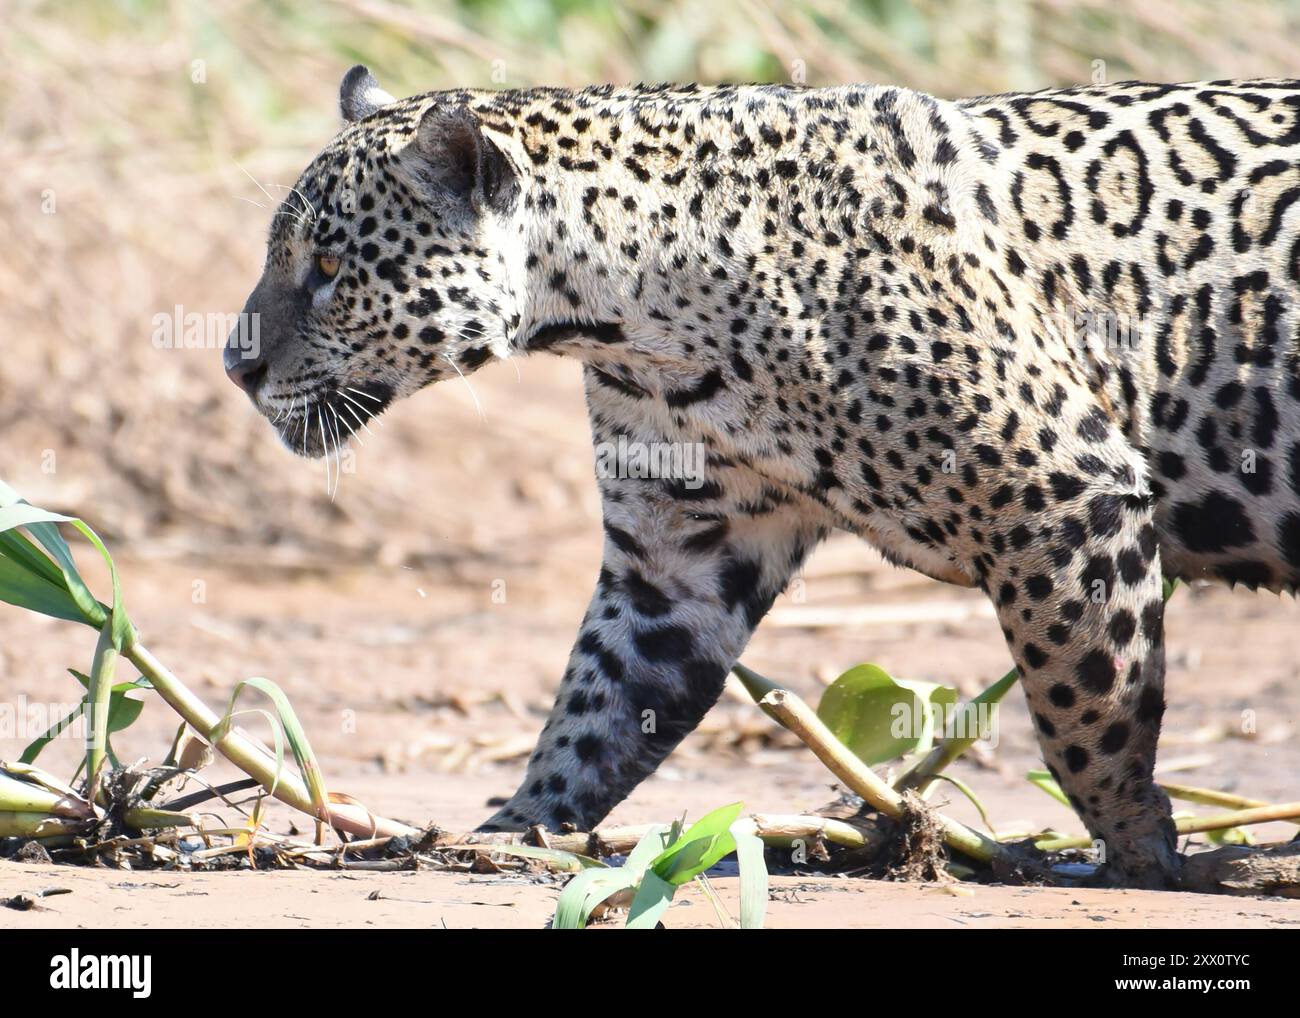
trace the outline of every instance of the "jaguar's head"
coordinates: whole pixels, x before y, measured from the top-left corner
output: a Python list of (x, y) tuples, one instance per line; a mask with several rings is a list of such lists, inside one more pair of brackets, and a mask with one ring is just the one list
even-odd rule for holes
[(494, 356), (504, 356), (520, 322), (525, 271), (520, 215), (522, 176), (512, 137), (487, 126), (473, 107), (487, 97), (464, 92), (431, 93), (398, 102), (382, 90), (367, 69), (358, 65), (344, 76), (339, 96), (345, 126), (285, 194), (272, 220), (264, 271), (224, 349), (224, 368), (292, 450), (311, 457), (322, 455), (392, 403), (434, 381), (470, 372)]

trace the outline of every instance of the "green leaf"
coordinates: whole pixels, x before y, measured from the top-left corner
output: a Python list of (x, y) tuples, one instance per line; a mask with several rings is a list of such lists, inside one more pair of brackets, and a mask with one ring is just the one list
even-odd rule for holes
[(139, 718), (144, 706), (144, 701), (134, 694), (143, 688), (135, 683), (119, 683), (111, 688), (107, 732), (109, 736), (130, 727)]
[(766, 868), (764, 843), (752, 829), (745, 831), (744, 822), (733, 825), (732, 831), (739, 869), (740, 911), (740, 924), (742, 929), (759, 929), (763, 927), (768, 896), (768, 872)]
[(12, 560), (57, 586), (64, 587), (64, 578), (58, 566), (35, 544), (19, 531), (15, 529), (0, 531), (0, 554)]
[(587, 869), (577, 875), (565, 886), (559, 898), (552, 924), (552, 929), (583, 929), (593, 909), (598, 905), (620, 891), (636, 885), (639, 872), (634, 873), (626, 867), (600, 869)]
[(87, 619), (66, 588), (55, 585), (37, 573), (9, 557), (0, 557), (0, 600), (19, 607), (63, 620), (86, 623)]
[(495, 845), (490, 847), (492, 852), (520, 858), (537, 859), (550, 863), (552, 868), (574, 873), (578, 873), (586, 869), (609, 869), (608, 865), (591, 857), (561, 850), (529, 845)]
[(1203, 832), (1210, 844), (1223, 845), (1252, 846), (1256, 844), (1255, 839), (1248, 829), (1240, 827), (1230, 827)]
[(875, 664), (862, 664), (848, 670), (825, 690), (817, 710), (818, 716), (844, 745), (870, 766), (914, 753), (928, 751), (933, 743), (937, 719), (942, 722), (957, 702), (957, 690), (935, 683), (896, 679)]
[(134, 631), (124, 607), (120, 581), (114, 562), (106, 547), (95, 532), (80, 519), (61, 515), (37, 508), (22, 500), (16, 491), (0, 480), (0, 531), (6, 532), (18, 527), (25, 527), (53, 557), (62, 574), (66, 591), (81, 612), (81, 617), (73, 619), (100, 628), (110, 615), (109, 610), (94, 598), (76, 568), (70, 548), (54, 524), (61, 522), (68, 523), (80, 532), (100, 553), (109, 569), (113, 591), (111, 636), (114, 645), (119, 651), (134, 640)]
[(644, 872), (630, 907), (626, 927), (630, 929), (655, 929), (661, 917), (672, 901), (677, 885), (661, 878), (655, 871), (651, 869)]
[(620, 891), (636, 886), (649, 865), (672, 841), (675, 825), (653, 825), (641, 838), (620, 868), (586, 869), (567, 884), (558, 901), (551, 927), (557, 929), (583, 929), (592, 910), (599, 904)]
[(991, 833), (995, 833), (987, 812), (981, 801), (967, 783), (948, 774), (938, 773), (933, 776), (937, 780), (945, 781), (951, 784), (964, 794), (969, 801), (975, 806), (985, 826)]
[(1065, 806), (1072, 808), (1067, 797), (1058, 784), (1047, 770), (1031, 770), (1026, 776), (1029, 782), (1042, 790)]
[(647, 868), (664, 850), (672, 845), (681, 832), (673, 833), (677, 825), (654, 825), (642, 837), (626, 859), (623, 868), (640, 872)]
[(33, 763), (46, 746), (78, 718), (83, 714), (86, 704), (84, 697), (77, 706), (45, 732), (26, 747), (20, 757), (19, 762), (26, 764)]
[(669, 883), (679, 885), (706, 871), (723, 858), (735, 851), (735, 841), (729, 829), (739, 816), (744, 804), (738, 802), (715, 810), (707, 814), (685, 831), (680, 838), (661, 853), (647, 868)]
[[(61, 572), (65, 590), (81, 612), (77, 620), (101, 627), (107, 615), (103, 607), (92, 595), (77, 570), (70, 549), (54, 524), (58, 522), (81, 523), (72, 518), (40, 509), (20, 500), (4, 504), (5, 498), (17, 494), (6, 488), (0, 489), (0, 532), (24, 526), (53, 556)], [(82, 524), (83, 532), (90, 529)]]
[(270, 791), (273, 795), (283, 763), (283, 749), (280, 739), (280, 727), (289, 744), (304, 782), (310, 792), (318, 820), (324, 820), (328, 813), (328, 795), (322, 773), (305, 731), (290, 702), (279, 686), (267, 678), (255, 677), (240, 681), (232, 693), (227, 712), (208, 736), (210, 742), (215, 743), (225, 736), (233, 721), (235, 704), (243, 689), (252, 688), (265, 694), (275, 706), (278, 724), (273, 724), (276, 746), (276, 778)]

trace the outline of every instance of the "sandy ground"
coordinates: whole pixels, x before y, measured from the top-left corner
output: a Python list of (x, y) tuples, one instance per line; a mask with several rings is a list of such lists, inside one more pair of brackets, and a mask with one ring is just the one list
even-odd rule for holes
[[(484, 420), (458, 386), (423, 394), (390, 417), (326, 511), (341, 545), (368, 550), (364, 560), (303, 550), (304, 542), (268, 540), (264, 548), (204, 544), (204, 525), (182, 519), (152, 541), (125, 541), (119, 557), (129, 606), (149, 648), (216, 707), (239, 678), (264, 674), (282, 685), (304, 720), (332, 788), (351, 793), (382, 814), (465, 831), (490, 814), (489, 800), (513, 792), (547, 710), (598, 566), (599, 526), (575, 372), (568, 365), (530, 361), (519, 381), (508, 366), (475, 377)], [(56, 926), (543, 926), (559, 886), (443, 873), (140, 873), (0, 863), (0, 898), (64, 886), (73, 893), (41, 899), (46, 911), (0, 911), (2, 924)], [(1295, 650), (1300, 613), (1294, 600), (1210, 590), (1180, 590), (1169, 614), (1169, 711), (1161, 747), (1161, 768), (1169, 778), (1277, 802), (1300, 798), (1300, 659)], [(751, 667), (789, 682), (814, 704), (824, 684), (853, 663), (873, 660), (900, 676), (944, 681), (972, 694), (1008, 667), (1002, 639), (980, 596), (890, 568), (858, 542), (838, 538), (818, 552), (792, 596), (783, 597), (744, 655)], [(1254, 926), (1300, 924), (1300, 902), (1075, 890), (978, 887), (956, 890), (844, 879), (774, 878), (770, 926)], [(612, 824), (666, 820), (742, 799), (748, 810), (789, 813), (815, 807), (830, 799), (831, 776), (733, 689), (671, 759), (612, 814)], [(999, 831), (1081, 830), (1078, 820), (1023, 780), (1039, 761), (1023, 702), (1014, 692), (1003, 711), (997, 746), (954, 770), (978, 791)], [(76, 699), (65, 668), (88, 666), (94, 633), (3, 607), (0, 611), (0, 690), (9, 703)], [(114, 742), (123, 759), (161, 758), (176, 726), (170, 712), (152, 703), (139, 723)], [(692, 890), (667, 915), (669, 926), (718, 926), (712, 907)], [(356, 506), (405, 504), (409, 531), (378, 530)], [(58, 774), (71, 773), (80, 745), (66, 738), (52, 745), (40, 762)], [(323, 470), (284, 457), (280, 483), (323, 485)], [(0, 739), (0, 758), (15, 759), (27, 738)], [(945, 808), (973, 824), (979, 817), (960, 797)], [(1262, 840), (1284, 840), (1295, 828), (1259, 828)], [(716, 882), (734, 911), (734, 880)], [(518, 460), (520, 428), (529, 440), (527, 462)]]
[[(41, 898), (44, 911), (4, 912), (3, 923), (20, 928), (187, 927), (246, 928), (541, 928), (550, 920), (561, 886), (557, 883), (539, 884), (522, 878), (419, 872), (372, 875), (330, 872), (218, 873), (132, 873), (79, 870), (55, 866), (7, 864), (0, 872), (0, 895), (66, 889), (72, 892)], [(1062, 928), (1137, 929), (1300, 928), (1300, 906), (1279, 899), (1247, 900), (1207, 895), (1148, 892), (893, 883), (842, 878), (773, 877), (765, 928), (921, 929)], [(662, 920), (669, 929), (719, 928), (724, 921), (698, 888), (690, 886), (680, 892)], [(738, 914), (735, 880), (714, 877), (713, 884), (729, 917)]]

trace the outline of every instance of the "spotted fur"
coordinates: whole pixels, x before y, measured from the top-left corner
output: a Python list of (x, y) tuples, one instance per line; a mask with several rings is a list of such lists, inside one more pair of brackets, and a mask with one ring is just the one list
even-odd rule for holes
[[(505, 356), (542, 350), (582, 359), (594, 439), (704, 444), (705, 480), (603, 478), (605, 561), (551, 713), (518, 792), (486, 827), (595, 825), (698, 724), (759, 621), (812, 548), (835, 528), (865, 537), (894, 562), (988, 593), (1020, 672), (1046, 761), (1106, 854), (1116, 880), (1161, 887), (1179, 870), (1167, 800), (1151, 778), (1164, 702), (1162, 575), (1294, 592), (1300, 580), (1300, 82), (1270, 81), (1112, 85), (947, 102), (893, 87), (657, 87), (438, 92), (393, 101), (361, 67), (345, 78), (341, 103), (349, 123), (308, 168), (273, 223), (265, 272), (245, 311), (261, 313), (263, 349), (253, 364), (228, 351), (228, 367), (292, 448), (319, 456), (338, 423), (349, 428), (424, 385)], [(317, 253), (340, 258), (338, 275), (322, 279)]]

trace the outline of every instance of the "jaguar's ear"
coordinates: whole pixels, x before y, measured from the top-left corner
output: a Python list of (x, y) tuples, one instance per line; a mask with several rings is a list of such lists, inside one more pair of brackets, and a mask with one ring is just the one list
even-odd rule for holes
[(362, 119), (376, 112), (382, 107), (395, 101), (393, 96), (383, 90), (365, 65), (356, 65), (349, 70), (342, 79), (339, 98), (341, 114), (345, 122), (351, 123)]
[(508, 156), (488, 134), (476, 115), (463, 104), (440, 105), (436, 104), (424, 111), (410, 149), (421, 177), (437, 191), (455, 200), (466, 203), (476, 210), (486, 207), (502, 210), (511, 204), (517, 189), (517, 171)]

